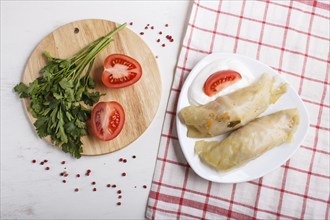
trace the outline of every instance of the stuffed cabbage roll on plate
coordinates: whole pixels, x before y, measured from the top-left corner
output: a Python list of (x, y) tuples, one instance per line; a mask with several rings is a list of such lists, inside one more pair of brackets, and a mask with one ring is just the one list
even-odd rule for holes
[[(305, 106), (301, 99), (295, 91), (285, 79), (271, 68), (260, 62), (247, 57), (235, 54), (221, 53), (209, 54), (204, 58), (194, 67), (185, 80), (181, 89), (177, 106), (176, 124), (178, 139), (184, 156), (195, 173), (205, 179), (216, 182), (229, 183), (234, 183), (248, 181), (261, 177), (284, 164), (296, 151), (304, 139), (307, 133), (309, 125), (309, 117)], [(287, 84), (287, 90), (275, 103), (268, 106), (257, 118), (277, 112), (282, 110), (296, 108), (299, 114), (300, 122), (296, 129), (292, 142), (286, 142), (281, 144), (266, 151), (256, 158), (246, 163), (243, 163), (239, 166), (235, 166), (225, 171), (219, 171), (204, 162), (195, 150), (195, 145), (197, 141), (207, 141), (205, 142), (215, 141), (220, 142), (234, 131), (230, 131), (224, 134), (218, 135), (211, 137), (200, 138), (187, 136), (188, 128), (182, 121), (179, 116), (179, 112), (186, 107), (193, 105), (189, 101), (188, 92), (190, 85), (199, 73), (207, 66), (215, 62), (222, 62), (229, 59), (242, 63), (250, 72), (254, 74), (255, 81), (250, 83), (251, 86), (258, 79), (262, 79), (263, 73), (268, 73), (271, 78), (275, 77), (277, 86), (273, 88), (280, 88), (279, 85)], [(243, 78), (245, 74), (241, 72)]]
[(198, 106), (188, 106), (179, 111), (179, 116), (183, 123), (187, 125), (188, 130), (187, 137), (211, 137), (223, 134), (229, 131), (239, 128), (255, 118), (266, 110), (268, 106), (275, 103), (286, 91), (286, 82), (276, 86), (275, 83), (275, 78), (266, 73), (260, 77), (258, 81), (251, 85), (224, 96), (220, 96), (215, 100), (204, 105)]
[(226, 171), (243, 165), (256, 158), (271, 149), (279, 145), (292, 141), (295, 132), (299, 124), (299, 112), (296, 108), (292, 109), (282, 110), (272, 114), (255, 119), (232, 133), (221, 141), (209, 141), (201, 140), (196, 142), (195, 147), (195, 151), (204, 162), (211, 167), (219, 171)]

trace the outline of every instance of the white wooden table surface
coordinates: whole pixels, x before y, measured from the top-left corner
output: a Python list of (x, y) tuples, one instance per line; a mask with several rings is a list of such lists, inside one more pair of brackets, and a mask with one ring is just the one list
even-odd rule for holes
[[(167, 100), (173, 77), (180, 46), (185, 30), (191, 7), (192, 1), (167, 1), (1, 1), (1, 156), (1, 219), (144, 219), (147, 200), (154, 169)], [(158, 58), (158, 62), (162, 80), (162, 97), (157, 115), (145, 133), (137, 140), (127, 147), (114, 153), (101, 156), (85, 157), (77, 160), (46, 143), (36, 135), (23, 109), (22, 102), (13, 91), (13, 87), (20, 82), (27, 60), (33, 50), (44, 37), (55, 29), (67, 23), (77, 20), (95, 18), (111, 20), (119, 23), (133, 22), (131, 29), (137, 33), (145, 31), (144, 39)], [(174, 42), (163, 47), (156, 41), (160, 30), (173, 36)], [(62, 183), (63, 177), (59, 174), (66, 170), (69, 175), (66, 183)], [(39, 165), (40, 160), (48, 160), (49, 171), (45, 171), (45, 166)], [(155, 27), (153, 32), (143, 30), (147, 23)], [(117, 188), (106, 188), (107, 183), (116, 184)], [(128, 163), (119, 163), (119, 158), (126, 158)], [(118, 199), (117, 190), (122, 190), (122, 198)], [(88, 168), (92, 171), (90, 176), (84, 175)], [(121, 176), (121, 172), (127, 172), (126, 178)], [(80, 188), (80, 192), (73, 192), (76, 187)], [(30, 163), (33, 159), (37, 160), (36, 164)], [(75, 177), (79, 173), (81, 178)], [(60, 163), (65, 160), (64, 166)], [(165, 24), (169, 25), (165, 30)], [(96, 182), (95, 186), (90, 183)], [(98, 190), (92, 191), (94, 187)], [(121, 205), (116, 204), (120, 201)]]

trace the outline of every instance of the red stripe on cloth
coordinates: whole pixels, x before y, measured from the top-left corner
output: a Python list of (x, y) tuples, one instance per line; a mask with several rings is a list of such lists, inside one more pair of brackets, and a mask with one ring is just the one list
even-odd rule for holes
[(312, 150), (316, 152), (328, 155), (330, 155), (330, 152), (325, 151), (317, 149), (314, 149), (314, 148), (302, 145), (301, 146), (301, 147), (308, 150)]
[(263, 42), (264, 30), (266, 22), (267, 15), (269, 6), (268, 2), (270, 1), (267, 0), (266, 2), (263, 18), (262, 22), (261, 20), (262, 25), (260, 34), (259, 39), (258, 47), (257, 50), (256, 59), (260, 60), (258, 59), (260, 58), (261, 44), (262, 40)]
[(330, 11), (330, 4), (325, 3), (318, 1), (314, 0), (314, 1), (307, 0), (306, 2), (306, 0), (304, 1), (300, 0), (299, 2), (304, 4), (308, 4), (307, 5), (319, 8)]
[[(259, 23), (262, 23), (267, 25), (281, 28), (285, 28), (285, 27), (284, 25), (272, 23), (267, 21), (268, 20), (261, 20), (249, 17), (242, 16), (241, 18), (245, 20), (251, 21)], [(330, 40), (330, 38), (324, 37), (310, 33), (296, 29), (292, 27), (286, 27), (287, 29), (295, 32), (307, 35), (309, 35), (318, 39), (320, 39), (328, 41)], [(239, 15), (228, 12), (221, 11), (221, 14), (228, 15), (236, 18), (240, 18), (240, 16)], [(220, 13), (220, 12), (214, 9), (206, 7), (202, 5), (198, 5), (202, 8), (213, 12)], [(266, 3), (267, 10), (270, 2), (267, 0), (267, 5)]]
[[(257, 186), (257, 191), (255, 205), (253, 206), (258, 207), (259, 205), (259, 201), (260, 195), (262, 184), (263, 179), (262, 177), (260, 178), (259, 179)], [(253, 218), (256, 219), (257, 219), (257, 209), (255, 209), (253, 214)]]
[(308, 103), (320, 106), (328, 108), (330, 108), (330, 105), (325, 105), (327, 104), (320, 103), (313, 101), (302, 98), (303, 101)]
[(206, 214), (208, 210), (208, 206), (210, 194), (212, 185), (212, 182), (210, 181), (209, 180), (208, 185), (207, 192), (205, 196), (205, 200), (203, 210), (202, 219), (206, 219)]
[[(303, 201), (302, 209), (303, 211), (301, 214), (301, 215), (302, 220), (305, 216), (306, 205), (307, 201), (306, 202), (306, 197), (308, 197), (310, 180), (311, 180), (311, 175), (308, 175), (307, 178), (305, 190), (305, 197)], [(319, 130), (320, 129), (316, 128), (313, 148), (317, 148), (319, 137)], [(320, 106), (317, 121), (317, 126), (319, 126), (321, 122), (322, 114), (323, 110), (323, 106)], [(313, 151), (312, 153), (311, 164), (310, 162), (309, 172), (312, 172), (313, 168), (314, 161), (315, 157), (315, 151)], [(328, 86), (324, 85), (323, 91), (321, 99), (321, 103), (324, 103), (327, 91), (327, 87)], [(325, 81), (327, 81), (329, 80), (329, 76), (330, 64), (328, 63), (326, 72), (325, 77)], [(328, 55), (328, 59), (330, 60), (330, 52)], [(312, 23), (310, 23), (310, 26), (312, 26)], [(315, 9), (316, 8), (313, 8), (313, 12)], [(312, 16), (311, 21), (313, 18)]]
[(243, 16), (245, 8), (246, 1), (243, 1), (243, 2), (240, 15), (239, 20), (239, 21), (236, 34), (235, 38), (235, 42), (233, 52), (235, 53), (237, 52), (238, 42), (240, 34), (241, 27), (243, 20)]
[(315, 125), (310, 125), (311, 127), (316, 128), (320, 130), (330, 131), (330, 128), (326, 128), (321, 126)]
[(227, 215), (229, 219), (232, 217), (232, 212), (233, 214), (232, 208), (233, 210), (233, 204), (235, 200), (235, 196), (236, 188), (237, 184), (232, 184), (232, 191), (229, 203), (230, 203), (229, 206), (229, 208), (228, 215)]
[[(181, 193), (181, 194), (178, 204), (177, 218), (180, 219), (181, 214), (181, 210), (184, 202), (186, 199), (185, 200), (184, 195), (186, 190), (188, 179), (189, 173), (189, 169), (190, 171), (189, 167), (186, 167), (185, 172), (185, 174), (182, 188)], [(190, 203), (191, 200), (187, 200), (187, 203)], [(190, 204), (185, 204), (185, 206), (190, 206)]]
[[(148, 205), (147, 207), (155, 211), (154, 212), (155, 214), (156, 210), (161, 212), (175, 215), (178, 213), (175, 211), (171, 211), (167, 209), (156, 208), (153, 206)], [(185, 213), (182, 213), (182, 215), (187, 217), (196, 219), (200, 219), (200, 217), (198, 216), (193, 215)]]
[[(302, 198), (306, 198), (304, 194), (302, 194), (295, 192), (290, 191), (283, 189), (278, 188), (271, 186), (263, 184), (262, 187), (264, 188), (271, 189), (277, 191), (282, 192), (286, 194), (294, 195)], [(324, 203), (328, 202), (326, 200), (310, 196), (308, 196), (307, 199), (320, 202)], [(254, 185), (258, 185), (260, 184), (253, 181), (251, 181), (249, 183)]]
[[(175, 117), (173, 115), (170, 120), (169, 134), (172, 134), (172, 130), (174, 126)], [(162, 165), (160, 173), (160, 182), (164, 181), (163, 180), (165, 167), (166, 163), (164, 162)], [(170, 137), (168, 137), (167, 140), (165, 148), (165, 153), (164, 157), (167, 158), (168, 151), (170, 142)], [(158, 196), (160, 192), (160, 184), (157, 189), (156, 197), (155, 200), (154, 207), (157, 207)], [(190, 34), (188, 40), (188, 46), (190, 45), (194, 28), (191, 28)], [(183, 66), (186, 66), (188, 55), (189, 50), (187, 50), (185, 56)], [(196, 21), (197, 14), (198, 10), (198, 7), (196, 7), (194, 16), (193, 21), (193, 25)], [(180, 76), (180, 79), (179, 88), (181, 88), (182, 81), (184, 73), (183, 69)], [(154, 220), (155, 216), (155, 212), (153, 212), (152, 217)], [(175, 100), (175, 101), (177, 105), (177, 100)], [(164, 120), (164, 123), (166, 123), (166, 120)], [(170, 95), (171, 97), (171, 92)], [(169, 106), (169, 101), (168, 104)], [(178, 96), (177, 97), (178, 99)]]
[(215, 21), (213, 32), (211, 41), (210, 46), (209, 53), (212, 53), (213, 51), (213, 50), (215, 39), (217, 28), (220, 14), (221, 10), (222, 1), (219, 1), (218, 8)]
[[(311, 15), (312, 13), (310, 11), (304, 10), (300, 8), (292, 6), (292, 9), (302, 12), (306, 14)], [(284, 4), (285, 5), (278, 3), (281, 2), (281, 1), (271, 1), (268, 3), (275, 5), (283, 7), (288, 8), (288, 6)], [(315, 14), (316, 16), (327, 19), (328, 19), (329, 21), (330, 17), (328, 17), (324, 15), (319, 14)], [(283, 2), (287, 2), (285, 1), (283, 1)]]
[(329, 219), (330, 205), (330, 194), (329, 196), (327, 204), (327, 207), (325, 217), (325, 219)]
[(165, 159), (166, 158), (157, 157), (157, 160), (160, 161), (176, 165), (183, 167), (185, 167), (190, 168), (189, 164), (186, 162), (187, 163), (181, 162), (179, 162), (171, 160)]

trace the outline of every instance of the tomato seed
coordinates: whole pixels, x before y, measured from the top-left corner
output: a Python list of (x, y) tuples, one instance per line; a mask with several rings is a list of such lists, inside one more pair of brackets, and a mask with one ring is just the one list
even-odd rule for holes
[(125, 159), (122, 161), (125, 163), (128, 161)]
[(65, 164), (66, 162), (67, 161), (62, 161), (61, 164)]
[(160, 39), (157, 39), (157, 42), (160, 42)]
[(170, 38), (170, 42), (173, 42), (175, 40), (171, 39)]
[(66, 183), (66, 180), (62, 180), (63, 183)]
[(40, 165), (44, 165), (44, 162), (40, 162)]
[(148, 26), (146, 26), (145, 29), (148, 29)]
[(93, 187), (93, 191), (96, 191), (98, 189), (94, 188)]
[(107, 184), (107, 187), (111, 187), (111, 184)]
[(147, 24), (147, 26), (150, 26), (150, 24)]
[(120, 206), (121, 204), (121, 202), (117, 202), (117, 205)]
[(140, 32), (140, 35), (144, 35), (144, 32)]
[(36, 160), (32, 160), (32, 163), (36, 163)]
[(121, 199), (123, 197), (120, 195), (119, 194), (118, 199)]
[(118, 190), (117, 193), (120, 194), (123, 192), (120, 190)]
[(97, 183), (94, 181), (90, 184), (95, 185)]
[(159, 34), (162, 35), (162, 31), (160, 31)]
[(126, 173), (124, 172), (123, 171), (122, 176), (126, 176)]
[(80, 190), (77, 188), (76, 187), (74, 191), (77, 192)]
[(79, 178), (80, 176), (80, 174), (78, 174), (75, 176)]
[(154, 26), (151, 26), (151, 29), (154, 29)]
[(123, 160), (123, 158), (121, 158), (120, 157), (119, 162), (122, 162)]
[(143, 188), (147, 188), (147, 186), (145, 185), (143, 185)]
[(168, 24), (165, 24), (165, 27), (168, 27)]
[(50, 170), (50, 167), (46, 167), (45, 170)]
[(167, 45), (163, 44), (162, 43), (162, 47), (165, 47)]

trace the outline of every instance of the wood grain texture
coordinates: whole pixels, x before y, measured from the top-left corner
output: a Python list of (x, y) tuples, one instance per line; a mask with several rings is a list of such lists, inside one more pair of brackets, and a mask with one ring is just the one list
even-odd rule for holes
[[(161, 80), (157, 63), (152, 52), (144, 41), (132, 31), (126, 27), (114, 36), (114, 41), (97, 56), (92, 70), (91, 74), (96, 83), (96, 90), (107, 94), (101, 97), (100, 101), (116, 101), (122, 104), (125, 111), (126, 120), (122, 132), (114, 139), (107, 142), (99, 141), (90, 135), (82, 138), (83, 146), (83, 155), (100, 155), (116, 151), (128, 145), (138, 138), (147, 128), (153, 119), (158, 109), (161, 96)], [(53, 57), (66, 58), (75, 54), (82, 48), (93, 41), (115, 29), (118, 25), (112, 21), (92, 19), (77, 21), (64, 25), (48, 35), (42, 40), (32, 53), (26, 66), (23, 77), (23, 82), (27, 84), (39, 76), (40, 69), (46, 64), (46, 60), (42, 53), (47, 50)], [(115, 53), (125, 54), (134, 58), (141, 64), (143, 72), (141, 79), (136, 83), (131, 86), (119, 89), (110, 89), (105, 87), (101, 81), (101, 76), (103, 69), (103, 61), (108, 55)], [(35, 121), (28, 109), (29, 101), (25, 99), (24, 104), (31, 123)], [(46, 137), (45, 140), (51, 143), (50, 137)], [(75, 33), (75, 28), (79, 29), (79, 33)]]

